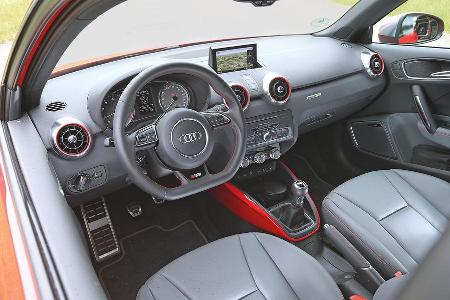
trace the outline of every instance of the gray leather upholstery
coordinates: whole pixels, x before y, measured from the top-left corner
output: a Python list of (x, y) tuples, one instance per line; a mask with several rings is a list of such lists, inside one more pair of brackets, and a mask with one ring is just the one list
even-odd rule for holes
[(400, 277), (395, 277), (383, 283), (377, 290), (374, 295), (373, 300), (394, 300), (398, 299), (401, 291), (405, 288), (407, 283), (409, 279), (409, 275), (404, 275)]
[(270, 235), (259, 233), (248, 233), (232, 236), (210, 243), (183, 256), (166, 266), (150, 278), (140, 290), (137, 297), (138, 300), (159, 299), (280, 299), (286, 300), (293, 299), (311, 300), (322, 299), (330, 300), (343, 298), (336, 284), (324, 268), (313, 258), (292, 244)]
[(407, 273), (412, 271), (423, 259), (430, 249), (445, 231), (450, 214), (450, 184), (434, 177), (419, 173), (402, 170), (387, 170), (368, 173), (355, 178), (339, 186), (326, 197), (323, 204), (323, 216), (326, 222), (333, 225), (348, 239), (353, 243), (385, 278), (391, 278), (395, 272), (400, 271)]

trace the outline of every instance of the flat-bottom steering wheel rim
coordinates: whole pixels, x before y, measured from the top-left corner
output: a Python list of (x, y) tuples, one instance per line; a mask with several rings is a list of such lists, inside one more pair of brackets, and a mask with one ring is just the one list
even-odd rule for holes
[[(117, 104), (113, 124), (113, 135), (117, 152), (120, 160), (127, 173), (130, 180), (144, 191), (159, 199), (168, 200), (175, 200), (189, 196), (211, 188), (226, 182), (232, 178), (238, 170), (245, 154), (246, 135), (244, 114), (238, 99), (227, 83), (217, 74), (209, 68), (197, 64), (186, 62), (168, 62), (147, 68), (132, 79), (123, 92)], [(137, 165), (135, 158), (134, 140), (130, 142), (130, 138), (125, 131), (125, 125), (135, 106), (136, 93), (140, 90), (148, 83), (163, 76), (173, 74), (185, 74), (193, 76), (207, 82), (216, 93), (223, 97), (228, 107), (228, 111), (225, 116), (231, 119), (229, 125), (233, 134), (234, 146), (231, 157), (223, 170), (216, 174), (207, 174), (203, 177), (190, 181), (176, 188), (167, 188), (157, 183), (145, 175)]]

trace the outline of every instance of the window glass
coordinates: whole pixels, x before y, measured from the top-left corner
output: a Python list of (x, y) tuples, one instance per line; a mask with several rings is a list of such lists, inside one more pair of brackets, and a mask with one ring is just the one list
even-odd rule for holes
[(100, 16), (85, 28), (72, 43), (59, 61), (58, 66), (128, 53), (165, 47), (172, 47), (185, 44), (227, 39), (276, 35), (307, 34), (323, 30), (339, 19), (343, 14), (349, 10), (355, 1), (339, 0), (277, 0), (271, 5), (263, 7), (257, 7), (249, 3), (232, 0), (128, 0), (112, 8)]

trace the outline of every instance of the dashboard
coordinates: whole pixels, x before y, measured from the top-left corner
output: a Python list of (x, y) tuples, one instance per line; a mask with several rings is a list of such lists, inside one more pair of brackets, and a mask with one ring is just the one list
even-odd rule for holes
[[(42, 94), (39, 106), (30, 111), (30, 115), (49, 153), (49, 159), (69, 203), (75, 205), (109, 193), (128, 184), (127, 174), (119, 162), (112, 138), (112, 132), (115, 107), (127, 84), (140, 72), (150, 66), (174, 60), (192, 62), (215, 70), (236, 94), (243, 108), (247, 127), (247, 153), (242, 165), (242, 171), (252, 164), (260, 164), (268, 160), (277, 159), (301, 139), (302, 134), (344, 119), (371, 103), (383, 90), (386, 84), (382, 57), (363, 46), (347, 43), (330, 38), (306, 35), (267, 37), (194, 45), (131, 57), (79, 70), (49, 79)], [(169, 74), (145, 85), (136, 95), (134, 112), (130, 115), (126, 130), (137, 129), (160, 117), (164, 113), (178, 107), (186, 107), (197, 111), (216, 110), (227, 110), (223, 100), (206, 82), (185, 74)], [(81, 189), (76, 187), (82, 174), (92, 179)], [(220, 161), (221, 145), (217, 145), (214, 160)], [(216, 63), (211, 65), (210, 52), (216, 52)], [(158, 178), (166, 175), (151, 168)], [(141, 159), (151, 161), (156, 158), (147, 157)]]

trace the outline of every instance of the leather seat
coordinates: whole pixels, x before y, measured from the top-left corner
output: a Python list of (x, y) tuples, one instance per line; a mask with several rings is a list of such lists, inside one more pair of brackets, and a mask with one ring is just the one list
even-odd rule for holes
[(313, 258), (295, 246), (285, 241), (270, 235), (259, 233), (246, 233), (221, 239), (197, 249), (179, 258), (166, 266), (150, 278), (139, 291), (137, 299), (141, 300), (156, 299), (281, 299), (285, 300), (294, 299), (310, 300), (321, 299), (344, 299), (336, 284), (324, 268)]
[(406, 273), (412, 272), (422, 260), (430, 249), (445, 231), (450, 215), (450, 184), (444, 181), (428, 175), (404, 170), (387, 170), (371, 172), (357, 177), (339, 186), (326, 197), (323, 204), (323, 216), (326, 222), (335, 226), (354, 246), (358, 248), (374, 267), (386, 278), (391, 278), (397, 270)]

